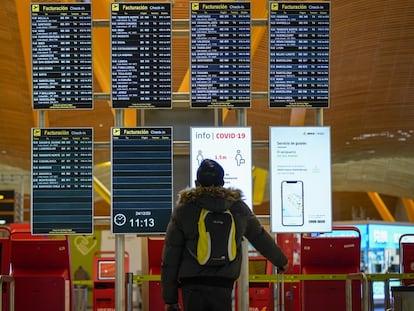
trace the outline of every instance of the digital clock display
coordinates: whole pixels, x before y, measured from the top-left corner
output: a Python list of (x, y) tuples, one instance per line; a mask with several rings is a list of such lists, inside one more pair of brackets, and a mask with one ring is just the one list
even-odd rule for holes
[(140, 127), (136, 128), (112, 128), (112, 196), (112, 233), (157, 234), (165, 233), (171, 214), (173, 205), (172, 184), (172, 128)]
[(132, 227), (136, 227), (151, 228), (155, 227), (155, 219), (153, 218), (131, 218), (129, 221), (130, 226)]

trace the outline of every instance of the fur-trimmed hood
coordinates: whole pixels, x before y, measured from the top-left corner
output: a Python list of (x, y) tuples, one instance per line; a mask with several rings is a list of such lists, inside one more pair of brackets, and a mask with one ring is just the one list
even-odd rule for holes
[(242, 199), (243, 195), (241, 191), (237, 189), (227, 188), (221, 187), (212, 186), (208, 187), (198, 187), (190, 189), (182, 190), (179, 194), (177, 204), (182, 205), (193, 204), (201, 208), (204, 208), (213, 211), (223, 211), (230, 208), (234, 203)]

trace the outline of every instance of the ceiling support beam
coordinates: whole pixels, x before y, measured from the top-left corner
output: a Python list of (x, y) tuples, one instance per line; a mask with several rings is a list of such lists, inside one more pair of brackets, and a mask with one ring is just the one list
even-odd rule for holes
[[(24, 60), (27, 81), (28, 85), (27, 86), (30, 93), (32, 92), (32, 84), (31, 67), (32, 63), (31, 58), (31, 53), (32, 49), (31, 44), (31, 17), (30, 19), (31, 13), (31, 0), (15, 0), (16, 11), (19, 28), (20, 35), (22, 48), (22, 52)], [(33, 118), (33, 123), (36, 128), (42, 125), (39, 122), (39, 114), (37, 110), (32, 110)], [(45, 125), (46, 127), (48, 124), (48, 118), (46, 112)]]
[[(101, 90), (101, 92), (109, 94), (111, 89), (110, 84), (109, 77), (111, 76), (110, 71), (110, 42), (109, 37), (110, 33), (109, 28), (109, 23), (103, 27), (93, 27), (92, 32), (92, 43), (93, 71), (95, 79), (98, 83)], [(92, 19), (95, 20), (104, 19), (109, 20), (109, 13), (108, 9), (110, 6), (110, 1), (106, 0), (107, 1), (94, 1), (92, 11)]]
[(100, 180), (94, 176), (93, 179), (94, 184), (94, 189), (103, 199), (103, 200), (109, 204), (110, 204), (111, 200), (111, 195), (109, 190), (104, 186), (102, 182), (98, 181)]
[(403, 205), (407, 214), (408, 218), (410, 222), (414, 222), (414, 201), (413, 199), (405, 198), (401, 198)]
[(380, 196), (377, 192), (368, 192), (368, 195), (378, 212), (383, 220), (386, 221), (395, 222), (395, 219), (390, 212)]

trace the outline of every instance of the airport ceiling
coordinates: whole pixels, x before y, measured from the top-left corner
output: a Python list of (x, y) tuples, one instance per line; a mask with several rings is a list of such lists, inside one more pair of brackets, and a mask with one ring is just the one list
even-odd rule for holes
[[(321, 110), (297, 108), (293, 109), (268, 109), (267, 99), (255, 98), (247, 112), (247, 125), (252, 126), (253, 141), (268, 141), (269, 126), (310, 125), (322, 124), (331, 127), (332, 183), (334, 193), (376, 192), (381, 195), (407, 199), (411, 204), (414, 197), (414, 7), (411, 0), (390, 1), (380, 0), (351, 0), (347, 1), (331, 0), (330, 108)], [(38, 126), (41, 115), (47, 127), (94, 127), (94, 141), (103, 144), (95, 150), (96, 177), (109, 189), (109, 167), (100, 164), (109, 161), (109, 129), (114, 123), (114, 112), (106, 100), (96, 100), (92, 111), (47, 111), (44, 115), (32, 109), (31, 94), (30, 1), (26, 0), (5, 1), (0, 12), (0, 109), (3, 116), (0, 125), (0, 189), (13, 187), (19, 192), (30, 193), (31, 142), (30, 128)], [(109, 93), (109, 29), (104, 27), (93, 27), (94, 93)], [(268, 49), (267, 26), (252, 27), (252, 92), (265, 92), (268, 87), (267, 79)], [(189, 63), (188, 35), (173, 36), (173, 92), (188, 92), (185, 77)], [(94, 20), (109, 20), (109, 0), (92, 0)], [(189, 0), (173, 0), (173, 19), (185, 21), (188, 17)], [(267, 0), (253, 0), (252, 5), (252, 19), (264, 20), (267, 16)], [(268, 150), (257, 150), (254, 157), (255, 165), (268, 169)], [(224, 125), (237, 125), (236, 111), (227, 112)], [(125, 124), (136, 123), (136, 113), (128, 110), (125, 114)], [(22, 187), (21, 176), (26, 176)], [(31, 1), (36, 2), (60, 2), (56, 1)]]

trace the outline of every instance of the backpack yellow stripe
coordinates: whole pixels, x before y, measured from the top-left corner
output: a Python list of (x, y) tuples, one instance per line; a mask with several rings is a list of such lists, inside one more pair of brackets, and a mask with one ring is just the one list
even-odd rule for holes
[(202, 265), (206, 263), (210, 256), (211, 248), (210, 236), (208, 232), (206, 231), (205, 222), (204, 220), (207, 214), (208, 214), (208, 210), (207, 210), (203, 208), (200, 213), (199, 219), (198, 222), (198, 228), (199, 236), (197, 246), (197, 258), (198, 262)]

